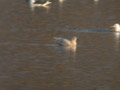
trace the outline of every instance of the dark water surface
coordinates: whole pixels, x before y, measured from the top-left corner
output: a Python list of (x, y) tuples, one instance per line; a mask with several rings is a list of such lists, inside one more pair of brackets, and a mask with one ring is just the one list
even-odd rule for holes
[[(120, 33), (111, 32), (110, 26), (116, 23), (120, 23), (120, 0), (99, 0), (98, 4), (91, 0), (66, 0), (61, 3), (57, 0), (53, 0), (53, 2), (48, 8), (42, 7), (38, 7), (32, 8), (28, 5), (30, 4), (24, 0), (0, 0), (0, 90), (120, 90), (120, 39)], [(53, 39), (55, 37), (63, 37), (69, 39), (74, 36), (78, 37), (78, 44), (77, 49), (73, 48), (73, 49), (58, 47)]]

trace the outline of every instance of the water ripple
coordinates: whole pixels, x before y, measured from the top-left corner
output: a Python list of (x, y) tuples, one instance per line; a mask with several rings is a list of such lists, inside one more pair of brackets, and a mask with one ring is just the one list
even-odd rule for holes
[(59, 31), (70, 32), (78, 32), (82, 33), (80, 32), (87, 33), (111, 33), (114, 32), (110, 30), (106, 30), (96, 29), (98, 30), (86, 29), (82, 30), (80, 29), (62, 29), (60, 30), (59, 28)]

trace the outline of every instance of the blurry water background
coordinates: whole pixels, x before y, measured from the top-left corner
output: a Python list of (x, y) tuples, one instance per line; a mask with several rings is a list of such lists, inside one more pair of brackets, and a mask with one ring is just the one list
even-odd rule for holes
[[(0, 0), (0, 90), (120, 90), (120, 41), (120, 37), (119, 33), (112, 32), (110, 26), (116, 23), (120, 23), (120, 0), (99, 0), (97, 3), (93, 0), (64, 0), (66, 1), (53, 0), (51, 4), (47, 8), (43, 7), (30, 7), (29, 2), (26, 2), (26, 0)], [(78, 44), (76, 49), (67, 49), (57, 46), (55, 41), (52, 39), (55, 37), (62, 37), (70, 39), (74, 36), (78, 37)]]

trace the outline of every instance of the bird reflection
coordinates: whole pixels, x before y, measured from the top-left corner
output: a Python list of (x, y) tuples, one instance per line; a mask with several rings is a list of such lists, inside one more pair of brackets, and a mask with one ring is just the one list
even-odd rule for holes
[(66, 0), (59, 0), (60, 7), (62, 8), (63, 4), (63, 2)]
[(59, 0), (60, 3), (62, 3), (66, 0)]
[(59, 54), (63, 56), (63, 55), (67, 57), (69, 57), (73, 60), (77, 59), (76, 58), (76, 54), (77, 46), (72, 47), (70, 46), (57, 46), (57, 50), (59, 53)]
[(75, 53), (76, 51), (76, 46), (71, 46), (73, 47), (69, 46), (62, 46), (62, 47), (65, 51)]
[(119, 32), (115, 32), (114, 34), (115, 40), (115, 49), (118, 50), (119, 50), (119, 46), (120, 38), (120, 33)]
[(99, 0), (94, 0), (94, 3), (97, 4), (98, 4)]
[(49, 1), (41, 1), (31, 0), (29, 1), (31, 9), (33, 12), (36, 6), (37, 7), (43, 7), (47, 9), (49, 9), (49, 7), (50, 9), (49, 4), (53, 3)]

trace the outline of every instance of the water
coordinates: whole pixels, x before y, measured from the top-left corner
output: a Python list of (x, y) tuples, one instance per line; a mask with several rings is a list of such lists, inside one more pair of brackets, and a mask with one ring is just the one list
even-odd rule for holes
[[(111, 31), (110, 26), (116, 23), (120, 23), (120, 0), (99, 0), (98, 2), (94, 2), (94, 0), (67, 0), (60, 2), (57, 0), (53, 0), (53, 3), (46, 8), (44, 7), (37, 7), (31, 8), (26, 0), (0, 0), (0, 61), (0, 90), (120, 90), (120, 54), (119, 56), (120, 50), (120, 37), (119, 33), (114, 33), (116, 32)], [(69, 39), (74, 36), (78, 37), (78, 43), (77, 47), (72, 49), (59, 47), (56, 44), (53, 38), (56, 37), (63, 37)]]

